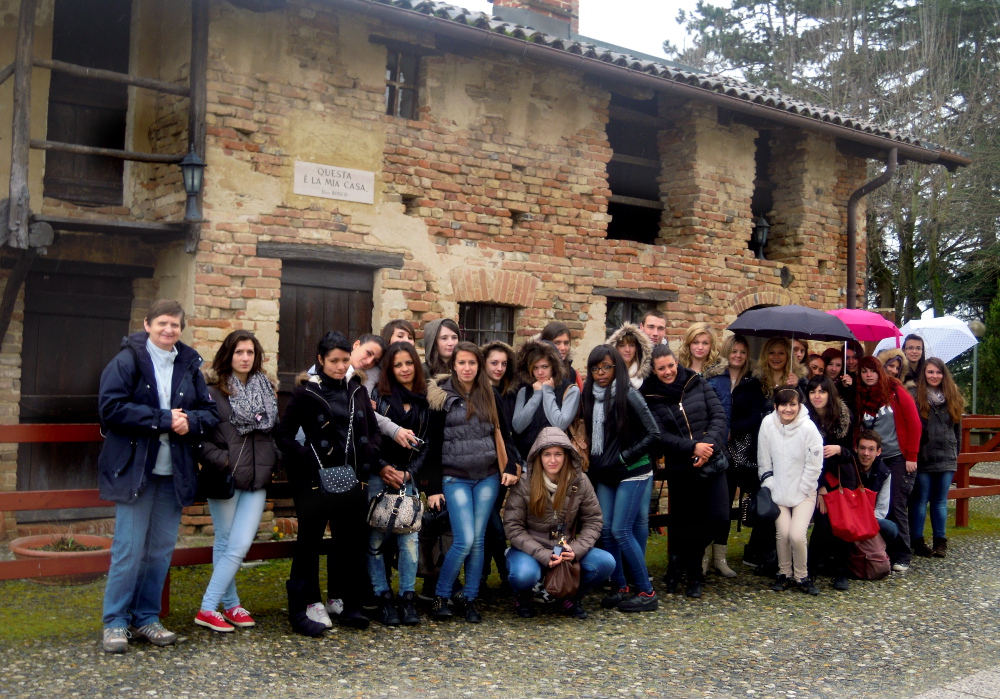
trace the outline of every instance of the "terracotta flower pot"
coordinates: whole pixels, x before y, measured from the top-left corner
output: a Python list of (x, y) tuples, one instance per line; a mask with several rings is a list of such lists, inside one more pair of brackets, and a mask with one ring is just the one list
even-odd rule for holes
[[(38, 550), (67, 535), (46, 534), (18, 538), (10, 542), (9, 548), (18, 560), (28, 560), (40, 558), (53, 558), (109, 556), (112, 543), (112, 539), (108, 537), (82, 534), (70, 535), (78, 544), (89, 547), (100, 546), (101, 550), (70, 552)], [(81, 573), (72, 575), (31, 578), (33, 582), (51, 585), (79, 585), (87, 583), (102, 577), (105, 573)]]

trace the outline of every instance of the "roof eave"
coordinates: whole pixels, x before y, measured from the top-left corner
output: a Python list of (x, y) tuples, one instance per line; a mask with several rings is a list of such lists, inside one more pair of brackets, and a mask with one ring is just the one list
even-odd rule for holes
[(473, 43), (479, 47), (499, 50), (617, 81), (626, 81), (638, 86), (720, 106), (733, 111), (822, 133), (882, 150), (897, 148), (900, 157), (919, 163), (944, 165), (950, 170), (971, 164), (970, 158), (948, 150), (928, 148), (906, 140), (866, 132), (852, 126), (801, 115), (782, 109), (718, 91), (635, 70), (629, 67), (578, 54), (441, 17), (427, 14), (411, 9), (388, 4), (382, 0), (327, 0), (350, 10), (403, 25), (410, 28)]

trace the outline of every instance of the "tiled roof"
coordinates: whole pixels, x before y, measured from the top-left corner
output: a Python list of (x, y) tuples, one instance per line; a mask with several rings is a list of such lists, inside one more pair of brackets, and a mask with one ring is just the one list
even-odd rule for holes
[(418, 12), (423, 14), (556, 49), (662, 79), (739, 99), (747, 102), (781, 110), (800, 116), (917, 147), (962, 156), (956, 151), (933, 144), (897, 130), (886, 129), (874, 123), (788, 97), (775, 90), (759, 87), (731, 77), (699, 71), (672, 63), (642, 59), (595, 44), (557, 37), (529, 27), (500, 20), (482, 12), (472, 11), (437, 0), (373, 0), (380, 4)]

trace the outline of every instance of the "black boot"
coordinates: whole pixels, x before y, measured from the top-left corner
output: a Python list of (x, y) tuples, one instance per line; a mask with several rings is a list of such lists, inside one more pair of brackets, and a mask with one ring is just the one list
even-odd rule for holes
[(337, 623), (345, 627), (360, 630), (364, 630), (368, 628), (370, 621), (363, 613), (360, 606), (353, 602), (349, 606), (345, 605), (343, 612), (337, 618)]
[(533, 596), (530, 590), (518, 594), (514, 601), (514, 605), (515, 611), (520, 618), (532, 618), (537, 616)]
[(307, 584), (301, 581), (289, 580), (285, 582), (288, 598), (288, 612), (290, 624), (294, 632), (311, 637), (319, 637), (326, 629), (326, 625), (310, 620), (305, 612), (308, 601), (306, 594)]
[(702, 591), (703, 581), (700, 576), (693, 578), (689, 576), (688, 584), (685, 593), (687, 597), (697, 599), (702, 597)]
[(664, 578), (664, 582), (666, 586), (666, 592), (672, 594), (677, 592), (682, 575), (682, 573), (679, 561), (679, 556), (671, 554), (668, 558), (668, 568)]
[(396, 608), (394, 597), (390, 589), (380, 595), (379, 621), (384, 625), (391, 626), (397, 626), (402, 624)]
[(933, 548), (932, 553), (933, 557), (943, 558), (946, 557), (947, 551), (947, 538), (941, 537), (933, 537)]
[(912, 550), (913, 554), (923, 557), (931, 557), (933, 554), (932, 549), (928, 547), (923, 537), (915, 537), (912, 542)]
[(400, 598), (400, 606), (401, 620), (403, 625), (418, 625), (420, 622), (420, 618), (414, 606), (414, 600), (415, 596), (414, 592), (404, 592)]

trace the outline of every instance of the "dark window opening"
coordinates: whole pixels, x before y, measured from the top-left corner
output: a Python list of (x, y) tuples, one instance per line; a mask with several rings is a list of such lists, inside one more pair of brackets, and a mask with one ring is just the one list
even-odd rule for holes
[(656, 310), (656, 302), (632, 299), (608, 298), (607, 303), (606, 324), (606, 338), (613, 334), (625, 321), (641, 325), (647, 313), (652, 310)]
[[(755, 174), (751, 204), (752, 227), (756, 227), (758, 221), (762, 216), (766, 220), (774, 205), (773, 194), (774, 186), (770, 176), (771, 162), (771, 152), (770, 133), (766, 131), (761, 131), (755, 141)], [(756, 251), (758, 246), (753, 233), (748, 244), (749, 249)]]
[(402, 52), (389, 48), (387, 52), (386, 85), (385, 101), (386, 105), (386, 114), (407, 119), (416, 119), (417, 107), (417, 87), (419, 64), (419, 56)]
[(404, 206), (404, 213), (408, 215), (415, 216), (419, 214), (419, 208), (418, 197), (415, 195), (402, 195), (401, 200)]
[(608, 166), (608, 181), (612, 194), (609, 200), (609, 214), (612, 219), (608, 227), (607, 238), (652, 243), (659, 235), (662, 204), (659, 179), (662, 167), (658, 145), (659, 124), (656, 99), (640, 100), (612, 94), (607, 134), (613, 153)]
[[(128, 86), (52, 71), (49, 93), (47, 139), (53, 141), (124, 150), (128, 102)], [(131, 0), (105, 0), (99, 3), (83, 3), (76, 0), (56, 0), (53, 23), (52, 59), (74, 64), (124, 73), (129, 73), (130, 23)], [(44, 196), (93, 205), (122, 205), (124, 161), (115, 158), (47, 151), (44, 184)]]
[(498, 340), (513, 346), (516, 307), (473, 303), (475, 304), (460, 304), (459, 317), (459, 325), (463, 331), (464, 339), (481, 346), (491, 341)]

